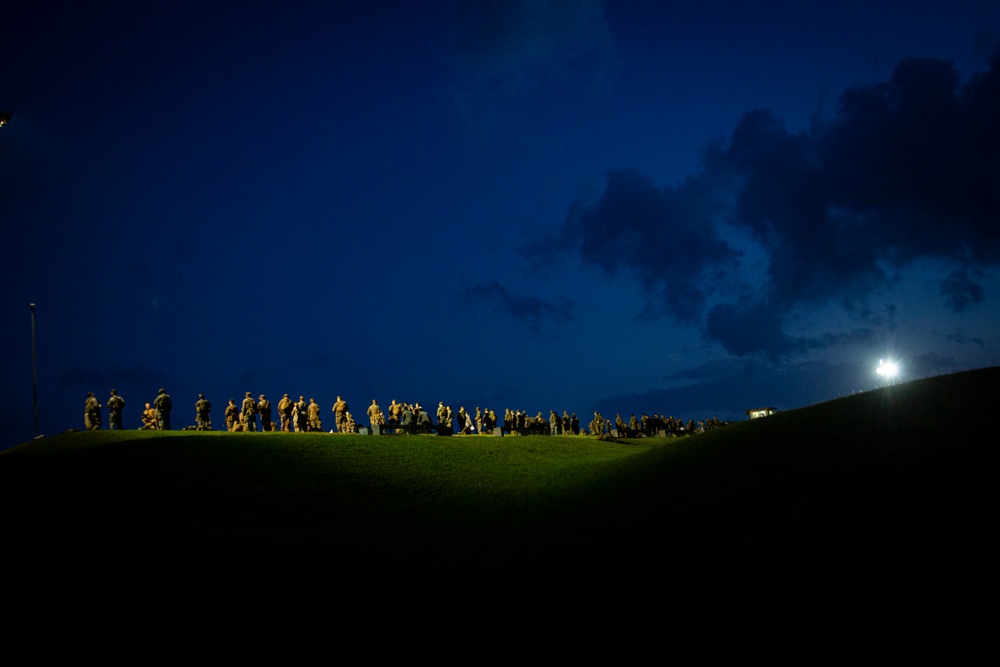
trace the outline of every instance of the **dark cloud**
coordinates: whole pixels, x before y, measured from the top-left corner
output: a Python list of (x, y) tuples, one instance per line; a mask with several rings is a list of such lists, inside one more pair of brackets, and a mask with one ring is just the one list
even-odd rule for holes
[(842, 309), (855, 319), (872, 327), (891, 332), (895, 331), (898, 326), (896, 317), (897, 307), (893, 304), (885, 304), (877, 311), (873, 311), (867, 303), (849, 298), (845, 298), (841, 302)]
[(656, 295), (662, 308), (677, 319), (690, 320), (699, 316), (706, 299), (705, 283), (734, 266), (739, 254), (719, 238), (713, 220), (720, 213), (721, 199), (712, 189), (714, 184), (706, 179), (692, 179), (679, 188), (657, 187), (650, 178), (634, 170), (620, 170), (609, 173), (605, 191), (596, 203), (589, 205), (579, 202), (570, 209), (559, 237), (547, 239), (528, 249), (529, 260), (538, 265), (554, 251), (576, 249), (586, 263), (597, 266), (608, 275), (626, 272), (637, 278), (648, 292)]
[[(804, 340), (787, 335), (786, 325), (800, 307), (836, 303), (855, 315), (863, 312), (867, 293), (897, 280), (899, 270), (924, 257), (942, 260), (961, 266), (942, 281), (941, 292), (947, 306), (957, 312), (981, 303), (986, 295), (976, 280), (978, 268), (1000, 262), (1000, 54), (996, 52), (987, 70), (964, 82), (948, 61), (912, 58), (901, 61), (888, 83), (848, 89), (840, 98), (837, 114), (827, 121), (817, 117), (808, 131), (793, 133), (769, 110), (750, 111), (739, 121), (728, 142), (708, 149), (701, 170), (678, 188), (658, 187), (647, 177), (630, 169), (610, 172), (604, 193), (595, 203), (578, 201), (571, 207), (562, 229), (542, 246), (575, 250), (586, 263), (598, 266), (607, 274), (630, 273), (661, 304), (663, 311), (679, 319), (703, 323), (707, 335), (738, 355), (763, 354), (773, 358), (837, 342), (838, 336)], [(722, 223), (748, 232), (766, 256), (766, 272), (758, 279), (745, 270), (741, 280), (734, 277), (740, 254), (721, 239)]]
[(496, 311), (506, 313), (518, 320), (526, 323), (532, 332), (537, 333), (546, 322), (559, 325), (571, 322), (575, 317), (575, 302), (561, 295), (556, 301), (547, 301), (537, 297), (516, 294), (495, 281), (493, 283), (474, 285), (460, 292), (459, 297), (462, 302), (469, 305), (478, 304), (485, 304)]
[(972, 305), (982, 302), (985, 298), (985, 293), (982, 287), (971, 279), (967, 270), (959, 269), (952, 272), (941, 284), (941, 293), (945, 298), (946, 305), (955, 313), (962, 312)]
[(803, 349), (804, 341), (790, 339), (783, 331), (779, 313), (765, 303), (757, 303), (746, 306), (729, 303), (716, 305), (708, 315), (706, 323), (706, 332), (712, 338), (722, 343), (729, 352), (738, 356), (742, 356), (760, 351), (772, 358), (777, 358), (791, 349)]
[(985, 343), (980, 337), (968, 337), (960, 332), (956, 332), (952, 334), (949, 334), (946, 338), (950, 341), (961, 344), (967, 343), (971, 343), (981, 347), (985, 347)]
[(946, 61), (910, 58), (900, 63), (889, 83), (849, 90), (842, 96), (839, 117), (816, 138), (821, 173), (827, 186), (829, 203), (866, 220), (867, 240), (875, 244), (880, 255), (901, 263), (916, 257), (971, 258), (978, 262), (995, 263), (1000, 259), (1000, 238), (996, 224), (1000, 218), (1000, 128), (995, 120), (1000, 112), (1000, 51), (986, 74), (978, 74), (962, 87), (955, 69)]
[(821, 349), (861, 342), (869, 342), (875, 339), (875, 332), (869, 328), (858, 328), (848, 332), (826, 333), (812, 337), (790, 337), (783, 330), (783, 317), (787, 314), (772, 304), (758, 302), (750, 304), (721, 303), (713, 307), (707, 316), (705, 330), (709, 337), (721, 343), (732, 354), (739, 356), (762, 353), (774, 362), (791, 352), (804, 352), (811, 349)]

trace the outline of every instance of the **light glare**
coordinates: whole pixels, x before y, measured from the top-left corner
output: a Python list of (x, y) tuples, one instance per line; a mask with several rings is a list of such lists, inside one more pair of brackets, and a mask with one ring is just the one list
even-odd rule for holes
[(898, 374), (899, 370), (898, 364), (892, 361), (885, 361), (880, 358), (879, 364), (876, 370), (877, 374), (889, 378), (895, 377)]

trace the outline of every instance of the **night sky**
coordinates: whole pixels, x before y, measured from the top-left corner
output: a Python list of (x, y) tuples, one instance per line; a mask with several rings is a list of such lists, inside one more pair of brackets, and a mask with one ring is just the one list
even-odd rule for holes
[(51, 435), (82, 424), (86, 391), (105, 401), (112, 387), (125, 397), (128, 428), (161, 386), (174, 398), (174, 427), (192, 424), (198, 392), (207, 394), (219, 424), (227, 399), (253, 395), (316, 397), (331, 428), (331, 406), (339, 393), (360, 417), (371, 400), (561, 412), (662, 413), (686, 419), (741, 419), (750, 407), (796, 408), (874, 387), (879, 358), (899, 359), (904, 379), (1000, 364), (1000, 2), (647, 2), (510, 0), (477, 2), (154, 2), (14, 3), (0, 14), (0, 109), (14, 114), (0, 132), (0, 217), (4, 233), (0, 448), (32, 438), (31, 302), (36, 305), (39, 432)]

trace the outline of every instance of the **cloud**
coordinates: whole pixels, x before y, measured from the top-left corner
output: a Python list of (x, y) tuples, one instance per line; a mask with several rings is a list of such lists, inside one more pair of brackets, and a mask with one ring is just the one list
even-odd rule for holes
[(516, 319), (526, 323), (533, 333), (538, 333), (544, 323), (549, 322), (560, 325), (572, 322), (575, 317), (575, 302), (561, 295), (557, 301), (546, 301), (537, 297), (527, 296), (514, 293), (494, 280), (494, 283), (474, 285), (458, 293), (460, 300), (467, 305), (485, 304), (495, 311), (509, 314)]
[(861, 342), (868, 343), (875, 339), (875, 333), (872, 329), (864, 327), (847, 332), (829, 333), (808, 337), (803, 336), (793, 337), (787, 335), (783, 329), (783, 319), (787, 314), (777, 306), (763, 301), (749, 304), (720, 303), (712, 308), (706, 319), (705, 331), (709, 337), (721, 343), (732, 355), (745, 356), (755, 353), (762, 353), (771, 360), (776, 362), (789, 353), (802, 352), (812, 349), (821, 349)]
[(941, 293), (945, 298), (945, 303), (953, 312), (958, 313), (964, 311), (971, 305), (982, 302), (985, 298), (985, 294), (983, 288), (971, 279), (967, 270), (959, 269), (952, 272), (941, 284)]
[(947, 340), (960, 344), (971, 343), (976, 345), (982, 348), (985, 347), (985, 343), (980, 337), (967, 337), (959, 331), (946, 336)]
[[(897, 281), (900, 270), (920, 259), (931, 258), (960, 266), (940, 283), (945, 305), (958, 313), (984, 301), (986, 293), (976, 281), (980, 268), (1000, 263), (1000, 122), (1000, 52), (996, 52), (986, 70), (963, 83), (953, 66), (944, 60), (909, 58), (901, 61), (888, 82), (845, 90), (834, 118), (816, 119), (808, 131), (793, 133), (769, 110), (745, 113), (726, 142), (708, 148), (700, 170), (678, 187), (657, 187), (649, 177), (630, 169), (609, 172), (604, 193), (595, 201), (578, 200), (571, 206), (561, 229), (526, 254), (535, 259), (541, 246), (575, 253), (607, 274), (625, 273), (634, 276), (667, 315), (702, 325), (706, 334), (737, 356), (761, 354), (774, 358), (841, 341), (840, 335), (804, 340), (786, 334), (790, 320), (804, 307), (839, 303), (849, 314), (863, 312), (867, 293)], [(742, 231), (763, 261), (763, 273), (754, 272), (750, 259), (725, 242), (727, 228)]]
[(735, 266), (739, 253), (721, 240), (715, 229), (714, 219), (720, 212), (720, 204), (707, 179), (691, 180), (679, 188), (657, 187), (650, 178), (634, 170), (610, 171), (604, 193), (592, 206), (579, 201), (570, 209), (563, 227), (556, 238), (546, 239), (526, 250), (530, 262), (541, 264), (551, 249), (564, 250), (575, 249), (586, 263), (597, 267), (610, 276), (624, 271), (634, 276), (648, 292), (657, 296), (660, 306), (677, 319), (690, 320), (699, 316), (706, 299), (705, 281)]
[(715, 306), (708, 315), (706, 325), (706, 333), (712, 338), (722, 343), (730, 353), (741, 356), (760, 351), (772, 358), (777, 358), (791, 349), (801, 349), (805, 347), (804, 341), (791, 339), (783, 332), (780, 314), (765, 303), (756, 303), (748, 306), (726, 303)]

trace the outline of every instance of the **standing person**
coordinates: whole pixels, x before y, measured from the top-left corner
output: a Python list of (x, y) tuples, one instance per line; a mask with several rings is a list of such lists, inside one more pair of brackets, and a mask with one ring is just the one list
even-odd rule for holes
[(156, 411), (156, 417), (157, 425), (159, 430), (171, 430), (170, 421), (170, 414), (172, 407), (170, 396), (166, 393), (165, 389), (160, 388), (157, 396), (154, 400), (153, 405)]
[(438, 421), (438, 427), (437, 432), (440, 434), (450, 433), (452, 429), (451, 421), (448, 418), (448, 408), (440, 401), (436, 413), (436, 417)]
[(225, 411), (225, 418), (227, 431), (233, 432), (239, 417), (239, 410), (236, 405), (234, 399), (229, 399), (227, 407)]
[(308, 407), (304, 399), (304, 396), (300, 396), (299, 400), (295, 404), (293, 410), (295, 414), (295, 432), (306, 432), (308, 429)]
[(272, 411), (270, 403), (262, 393), (259, 397), (257, 405), (261, 420), (261, 429), (265, 432), (269, 432), (274, 430), (272, 419)]
[(346, 415), (349, 409), (348, 404), (338, 395), (337, 400), (334, 404), (332, 410), (335, 414), (335, 416), (338, 432), (346, 432), (347, 428), (347, 420)]
[(241, 419), (245, 426), (245, 430), (252, 432), (256, 430), (256, 422), (257, 406), (256, 402), (252, 399), (251, 392), (246, 392), (241, 408)]
[(320, 414), (321, 411), (319, 405), (316, 403), (314, 398), (310, 398), (307, 409), (308, 419), (308, 431), (321, 432), (322, 430), (322, 424)]
[(108, 400), (107, 406), (109, 410), (109, 416), (110, 428), (113, 430), (122, 430), (122, 409), (125, 405), (124, 399), (118, 395), (115, 389), (111, 389), (111, 394)]
[(199, 400), (195, 403), (196, 417), (196, 426), (198, 430), (211, 430), (210, 412), (211, 408), (210, 402), (205, 399), (204, 394), (199, 394)]
[(281, 423), (281, 432), (291, 432), (293, 424), (292, 420), (293, 402), (286, 392), (278, 404), (278, 410)]
[(101, 425), (101, 406), (99, 402), (95, 397), (93, 392), (88, 392), (85, 404), (85, 411), (84, 418), (86, 430), (99, 430)]
[(459, 410), (457, 414), (460, 430), (460, 434), (465, 435), (469, 434), (472, 426), (471, 419), (464, 406), (460, 406)]
[[(367, 412), (372, 430), (374, 434), (376, 431), (376, 426), (385, 426), (385, 418), (380, 407), (377, 403), (377, 399), (373, 399), (372, 404), (367, 410)], [(381, 434), (381, 429), (378, 430)]]

